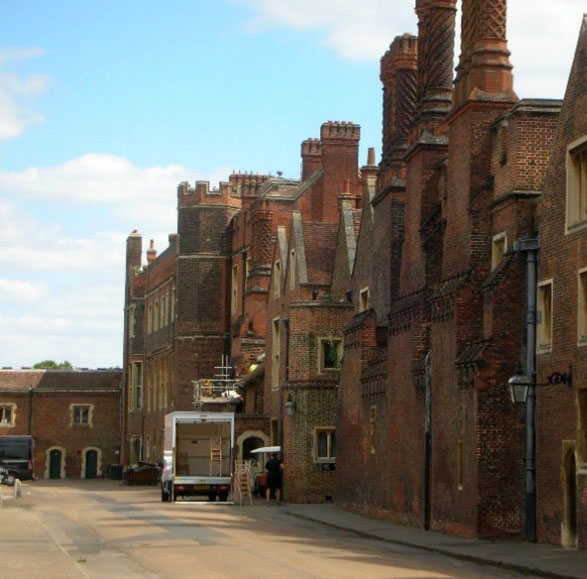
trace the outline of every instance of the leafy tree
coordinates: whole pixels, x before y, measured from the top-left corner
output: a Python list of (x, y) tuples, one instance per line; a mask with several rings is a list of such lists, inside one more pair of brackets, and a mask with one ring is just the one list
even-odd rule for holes
[(73, 367), (69, 361), (65, 361), (60, 363), (58, 363), (53, 360), (45, 360), (34, 364), (33, 369), (54, 369), (73, 370)]

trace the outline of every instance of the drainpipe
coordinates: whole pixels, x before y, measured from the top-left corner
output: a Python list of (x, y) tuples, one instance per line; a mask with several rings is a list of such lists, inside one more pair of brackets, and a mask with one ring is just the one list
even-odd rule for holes
[(431, 349), (426, 353), (425, 360), (425, 419), (424, 423), (425, 443), (424, 480), (424, 530), (430, 530), (431, 506), (431, 359)]
[(536, 389), (536, 299), (538, 251), (540, 246), (538, 237), (522, 237), (514, 243), (514, 250), (526, 253), (527, 294), (526, 333), (527, 350), (526, 355), (526, 375), (530, 378), (526, 406), (526, 467), (525, 533), (526, 539), (533, 543), (537, 542), (536, 529), (536, 456), (535, 433)]
[(33, 390), (32, 386), (29, 386), (29, 403), (28, 424), (28, 434), (32, 436), (33, 413)]

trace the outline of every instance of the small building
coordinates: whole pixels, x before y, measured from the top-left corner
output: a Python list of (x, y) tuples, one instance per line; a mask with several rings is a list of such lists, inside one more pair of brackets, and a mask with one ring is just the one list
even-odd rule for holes
[(120, 403), (122, 370), (83, 370), (77, 371), (13, 369), (2, 369), (0, 373), (0, 435), (32, 435), (34, 440), (33, 472), (36, 478), (93, 478), (105, 476), (107, 465), (120, 463)]

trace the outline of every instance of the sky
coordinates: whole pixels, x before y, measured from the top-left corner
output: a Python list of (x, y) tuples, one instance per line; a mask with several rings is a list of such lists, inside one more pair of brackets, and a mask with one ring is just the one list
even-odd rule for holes
[[(142, 232), (144, 249), (152, 237), (160, 251), (166, 247), (168, 234), (176, 231), (176, 191), (178, 182), (205, 179), (217, 184), (235, 170), (299, 176), (301, 140), (319, 135), (320, 124), (328, 120), (354, 121), (362, 126), (360, 164), (366, 163), (367, 147), (381, 148), (381, 85), (378, 77), (379, 59), (396, 35), (418, 30), (411, 0), (86, 0), (0, 0), (0, 319), (0, 367), (26, 367), (44, 359), (69, 360), (75, 367), (110, 367), (122, 365), (125, 239), (134, 228)], [(563, 98), (585, 5), (583, 0), (511, 0), (508, 9), (508, 36), (517, 94), (522, 98)]]

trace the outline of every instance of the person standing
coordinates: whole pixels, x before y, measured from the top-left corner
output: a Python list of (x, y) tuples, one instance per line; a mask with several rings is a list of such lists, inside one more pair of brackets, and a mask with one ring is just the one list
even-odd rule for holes
[(271, 492), (274, 491), (277, 504), (280, 506), (282, 477), (283, 465), (282, 461), (277, 457), (276, 453), (271, 453), (270, 457), (265, 466), (268, 476), (266, 492), (266, 506), (270, 503)]

